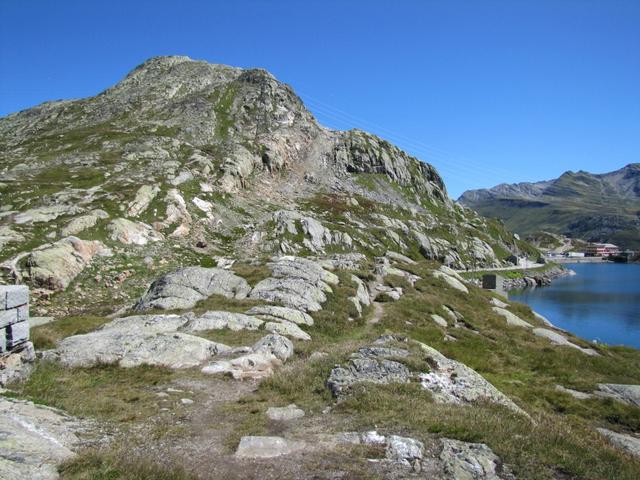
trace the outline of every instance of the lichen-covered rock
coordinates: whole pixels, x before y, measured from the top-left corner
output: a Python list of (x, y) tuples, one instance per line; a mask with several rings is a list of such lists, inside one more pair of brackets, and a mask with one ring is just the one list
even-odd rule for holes
[(273, 375), (275, 369), (282, 365), (282, 361), (272, 354), (264, 352), (251, 353), (227, 360), (226, 359), (216, 360), (202, 368), (202, 373), (209, 374), (216, 374), (231, 375), (235, 380), (252, 379), (262, 379)]
[(446, 284), (450, 287), (463, 293), (468, 294), (468, 289), (463, 283), (463, 282), (454, 276), (449, 274), (442, 270), (434, 270), (431, 274), (435, 277), (444, 280)]
[(88, 367), (100, 364), (116, 364), (122, 367), (132, 367), (142, 365), (160, 366), (174, 369), (189, 368), (197, 366), (219, 353), (230, 349), (225, 345), (217, 343), (195, 336), (177, 332), (148, 333), (142, 332), (129, 333), (119, 328), (106, 328), (86, 334), (68, 337), (62, 340), (49, 358), (58, 360), (67, 367)]
[(273, 355), (280, 360), (284, 362), (292, 356), (294, 352), (294, 347), (292, 342), (287, 338), (278, 334), (269, 334), (264, 337), (254, 344), (252, 348), (253, 351), (259, 353), (268, 353)]
[(270, 332), (275, 333), (296, 339), (306, 341), (311, 340), (311, 336), (294, 323), (283, 320), (278, 322), (268, 322), (264, 325), (264, 329)]
[(245, 313), (248, 315), (254, 315), (264, 320), (280, 321), (284, 320), (290, 322), (300, 325), (308, 325), (310, 326), (314, 324), (313, 318), (308, 314), (299, 310), (292, 308), (268, 305), (262, 305), (253, 307)]
[(508, 325), (513, 326), (532, 329), (533, 325), (527, 322), (511, 312), (503, 308), (497, 307), (492, 307), (492, 310), (497, 314), (503, 317), (506, 321)]
[(423, 344), (419, 344), (424, 353), (431, 368), (429, 372), (424, 372), (419, 375), (422, 387), (431, 392), (435, 401), (444, 403), (463, 404), (468, 404), (479, 401), (486, 401), (504, 406), (517, 413), (527, 414), (501, 392), (479, 374), (464, 364), (448, 358), (435, 349)]
[(640, 385), (624, 384), (598, 384), (598, 391), (596, 391), (596, 395), (603, 397), (608, 397), (629, 405), (640, 407)]
[(73, 219), (62, 228), (60, 232), (63, 237), (74, 235), (76, 235), (83, 231), (96, 225), (99, 219), (105, 219), (109, 217), (108, 213), (102, 210), (97, 209), (85, 215), (78, 216)]
[(97, 255), (110, 255), (111, 251), (100, 241), (87, 241), (71, 236), (38, 250), (31, 252), (27, 258), (27, 275), (32, 283), (39, 286), (58, 291), (65, 290), (71, 282), (92, 260)]
[(107, 228), (109, 230), (112, 240), (121, 242), (126, 245), (136, 245), (143, 246), (150, 242), (156, 242), (164, 239), (162, 234), (154, 230), (151, 226), (141, 222), (133, 222), (127, 219), (121, 218), (117, 218), (110, 222)]
[(320, 264), (310, 260), (297, 257), (286, 256), (268, 264), (272, 271), (273, 276), (259, 282), (251, 291), (250, 298), (263, 300), (274, 303), (278, 302), (287, 307), (294, 308), (306, 312), (312, 312), (321, 310), (321, 304), (326, 301), (326, 293), (331, 292), (330, 284), (338, 284), (338, 276), (324, 269)]
[(154, 308), (158, 308), (167, 310), (192, 308), (198, 301), (203, 300), (215, 294), (231, 298), (241, 299), (246, 297), (250, 290), (248, 283), (242, 278), (227, 270), (217, 268), (187, 267), (167, 274), (152, 283), (145, 295), (136, 304), (133, 310), (142, 311)]
[(565, 346), (573, 348), (587, 355), (593, 356), (597, 356), (598, 354), (595, 350), (588, 348), (583, 348), (571, 342), (563, 335), (555, 331), (549, 329), (539, 328), (533, 328), (533, 333), (537, 336), (541, 337), (546, 338), (556, 345)]
[(0, 479), (21, 479), (54, 480), (59, 478), (57, 469), (58, 465), (74, 456), (73, 450), (80, 447), (82, 443), (76, 432), (86, 429), (81, 421), (70, 416), (61, 411), (26, 401), (0, 397), (0, 468)]
[(624, 450), (635, 457), (640, 457), (640, 437), (627, 434), (622, 434), (603, 428), (597, 428), (598, 431), (604, 436), (614, 445)]
[(459, 480), (487, 480), (514, 479), (515, 477), (508, 472), (504, 471), (500, 460), (487, 445), (478, 443), (471, 443), (448, 439), (441, 439), (442, 449), (440, 456), (444, 472), (448, 478)]
[(328, 379), (327, 384), (335, 396), (340, 396), (348, 393), (354, 385), (363, 382), (368, 382), (381, 384), (396, 383), (408, 383), (412, 375), (408, 367), (398, 361), (388, 359), (387, 357), (406, 357), (410, 354), (406, 350), (375, 345), (361, 348), (350, 356), (346, 365), (333, 368)]
[(412, 438), (399, 436), (395, 435), (391, 435), (388, 439), (385, 456), (389, 460), (412, 468), (416, 462), (420, 462), (423, 458), (424, 444), (421, 442)]
[(210, 330), (229, 329), (234, 331), (245, 330), (257, 330), (265, 323), (257, 318), (239, 313), (223, 311), (209, 311), (205, 313), (189, 320), (183, 328), (184, 331), (192, 332)]
[(266, 412), (266, 416), (271, 420), (278, 421), (289, 421), (301, 418), (305, 416), (305, 412), (294, 404), (291, 404), (285, 407), (272, 407), (268, 408)]
[(129, 216), (135, 217), (139, 215), (147, 209), (153, 199), (156, 197), (160, 190), (159, 185), (144, 185), (139, 188), (133, 201), (129, 204), (128, 213)]

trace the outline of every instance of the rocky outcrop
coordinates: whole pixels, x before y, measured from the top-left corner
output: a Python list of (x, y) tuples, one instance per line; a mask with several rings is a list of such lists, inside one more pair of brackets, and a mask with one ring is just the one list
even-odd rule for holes
[[(526, 413), (475, 371), (463, 364), (448, 358), (429, 346), (413, 341), (385, 335), (369, 346), (361, 348), (350, 356), (346, 365), (337, 366), (331, 371), (327, 384), (335, 396), (340, 397), (349, 393), (354, 385), (364, 382), (381, 384), (396, 383), (407, 383), (413, 379), (417, 379), (425, 390), (429, 391), (436, 402), (458, 404), (468, 404), (485, 401), (501, 405), (515, 412), (526, 415)], [(413, 371), (407, 366), (412, 364), (411, 360), (425, 362), (425, 371)]]
[(640, 407), (640, 385), (614, 384), (598, 384), (598, 390), (595, 394), (602, 397), (608, 397), (629, 405)]
[(24, 401), (0, 397), (0, 464), (0, 478), (9, 479), (25, 479), (54, 480), (58, 478), (57, 466), (74, 456), (73, 450), (80, 447), (81, 441), (77, 433), (88, 428), (82, 422), (58, 410)]
[(76, 235), (89, 228), (95, 226), (100, 219), (105, 219), (109, 217), (108, 213), (100, 209), (96, 209), (88, 214), (79, 216), (76, 217), (63, 227), (60, 232), (62, 236)]
[(154, 230), (151, 226), (141, 222), (133, 222), (127, 219), (122, 218), (118, 218), (109, 223), (108, 228), (112, 240), (118, 241), (126, 245), (136, 245), (143, 246), (150, 242), (156, 242), (164, 239), (162, 234)]
[(250, 298), (264, 300), (270, 302), (278, 302), (287, 307), (294, 308), (304, 312), (312, 312), (321, 310), (321, 304), (327, 300), (326, 294), (332, 292), (330, 285), (338, 283), (338, 277), (325, 269), (318, 262), (298, 257), (284, 256), (268, 264), (272, 271), (273, 276), (259, 282), (251, 291)]
[(153, 199), (156, 197), (160, 190), (159, 185), (144, 185), (139, 188), (133, 201), (129, 205), (127, 213), (130, 217), (135, 217), (139, 215), (147, 209)]
[(174, 369), (189, 368), (197, 366), (219, 353), (227, 351), (231, 347), (189, 334), (177, 332), (177, 329), (185, 323), (187, 319), (174, 315), (172, 316), (151, 316), (129, 317), (113, 321), (97, 331), (86, 334), (67, 337), (60, 342), (55, 351), (49, 353), (47, 357), (69, 367), (86, 367), (101, 364), (116, 364), (124, 368), (142, 365), (161, 366)]
[(157, 308), (167, 310), (192, 308), (198, 301), (203, 300), (213, 295), (220, 295), (230, 298), (245, 298), (250, 290), (248, 283), (242, 278), (227, 270), (217, 268), (187, 267), (182, 269), (166, 274), (151, 284), (148, 290), (134, 307), (134, 311), (142, 311)]
[(441, 266), (439, 270), (434, 270), (432, 273), (433, 276), (444, 281), (446, 285), (460, 292), (467, 294), (469, 293), (468, 288), (463, 284), (464, 280), (453, 270), (445, 266)]
[(111, 251), (100, 241), (87, 241), (71, 236), (50, 245), (34, 251), (29, 254), (26, 261), (26, 275), (33, 284), (52, 290), (64, 291), (76, 277), (92, 260), (97, 255), (110, 255)]

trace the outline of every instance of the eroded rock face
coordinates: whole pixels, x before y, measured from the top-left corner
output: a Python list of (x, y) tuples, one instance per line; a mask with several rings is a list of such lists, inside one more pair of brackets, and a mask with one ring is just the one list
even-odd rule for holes
[(105, 219), (109, 217), (108, 213), (102, 210), (97, 209), (85, 215), (77, 216), (61, 229), (60, 234), (64, 236), (76, 235), (83, 231), (96, 225), (100, 219)]
[(151, 226), (141, 222), (133, 222), (127, 219), (122, 218), (118, 218), (109, 223), (108, 228), (112, 240), (118, 241), (126, 245), (136, 245), (143, 246), (150, 242), (156, 242), (164, 239), (162, 234), (154, 230)]
[(499, 459), (488, 446), (484, 444), (464, 442), (450, 439), (442, 439), (442, 450), (440, 454), (440, 460), (442, 461), (444, 472), (448, 478), (459, 480), (487, 480), (514, 479), (515, 477), (508, 472), (505, 472)]
[(640, 458), (640, 437), (627, 434), (622, 434), (603, 428), (596, 429), (609, 440), (614, 445), (639, 458)]
[(250, 294), (250, 298), (281, 303), (287, 307), (293, 308), (305, 312), (312, 312), (321, 310), (321, 304), (327, 300), (326, 293), (331, 292), (330, 284), (338, 284), (337, 276), (323, 268), (319, 263), (298, 257), (286, 256), (268, 264), (272, 271), (272, 277), (260, 281), (253, 289)]
[(81, 444), (76, 432), (83, 428), (80, 421), (57, 410), (24, 401), (0, 397), (0, 467), (0, 479), (25, 479), (54, 480), (58, 478), (57, 465), (74, 456), (73, 450)]
[(134, 306), (134, 310), (141, 311), (156, 308), (168, 310), (173, 309), (185, 309), (192, 308), (197, 302), (215, 294), (231, 298), (241, 299), (246, 297), (250, 290), (248, 283), (242, 278), (227, 270), (217, 268), (187, 267), (176, 271), (166, 274), (151, 284), (147, 292)]
[(100, 241), (86, 241), (70, 236), (42, 249), (33, 251), (27, 258), (27, 275), (34, 284), (53, 290), (65, 290), (73, 279), (87, 266), (96, 255), (110, 255), (111, 251)]
[(308, 325), (310, 326), (314, 324), (313, 318), (307, 313), (291, 308), (267, 305), (253, 307), (245, 313), (248, 315), (254, 315), (261, 319), (268, 321), (270, 320), (281, 321), (283, 320), (300, 325)]
[(597, 395), (605, 397), (609, 397), (626, 404), (638, 407), (640, 407), (640, 385), (614, 384), (598, 384), (598, 388)]
[(492, 310), (497, 314), (503, 317), (506, 321), (509, 326), (513, 326), (532, 329), (533, 325), (527, 322), (511, 312), (503, 308), (497, 307), (492, 307)]
[[(446, 357), (436, 350), (424, 344), (391, 336), (383, 336), (370, 346), (361, 348), (349, 357), (348, 362), (343, 366), (336, 366), (331, 372), (327, 384), (335, 396), (339, 397), (348, 393), (355, 384), (365, 382), (384, 384), (389, 383), (405, 383), (417, 378), (424, 389), (430, 391), (435, 401), (444, 403), (469, 404), (480, 401), (487, 401), (504, 406), (518, 413), (527, 414), (475, 371), (463, 364)], [(430, 366), (429, 371), (419, 372), (413, 371), (402, 362), (403, 358), (425, 362)], [(413, 345), (414, 350), (409, 349), (409, 344)], [(404, 342), (408, 347), (401, 346)], [(414, 351), (417, 346), (419, 352)]]

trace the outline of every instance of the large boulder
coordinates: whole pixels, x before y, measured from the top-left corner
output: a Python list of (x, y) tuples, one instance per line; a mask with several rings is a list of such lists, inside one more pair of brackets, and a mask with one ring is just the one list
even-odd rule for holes
[(58, 291), (65, 290), (71, 282), (91, 261), (97, 255), (110, 255), (111, 251), (100, 241), (85, 241), (76, 237), (70, 236), (43, 248), (30, 253), (26, 260), (27, 270), (26, 274), (35, 285)]
[(136, 304), (133, 310), (140, 311), (156, 308), (168, 310), (173, 309), (186, 309), (194, 307), (196, 303), (215, 294), (231, 298), (241, 299), (246, 297), (250, 290), (249, 284), (242, 278), (230, 271), (218, 268), (187, 267), (164, 275), (150, 285), (148, 290)]

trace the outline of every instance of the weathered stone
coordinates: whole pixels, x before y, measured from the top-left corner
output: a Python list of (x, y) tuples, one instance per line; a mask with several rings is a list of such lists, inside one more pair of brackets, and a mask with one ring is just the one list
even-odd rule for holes
[[(13, 349), (10, 353), (6, 353), (0, 357), (0, 387), (4, 386), (12, 382), (26, 380), (30, 374), (34, 366), (34, 362), (36, 358), (34, 346), (31, 342), (26, 342)], [(2, 353), (1, 348), (0, 353)]]
[(121, 218), (117, 218), (110, 222), (107, 228), (111, 235), (111, 239), (127, 245), (145, 245), (150, 242), (156, 242), (164, 239), (162, 234), (154, 230), (151, 226), (141, 222), (133, 222), (127, 219)]
[(410, 258), (406, 256), (396, 252), (392, 251), (387, 251), (385, 255), (390, 259), (401, 263), (412, 264), (410, 265), (416, 264), (416, 262)]
[(144, 185), (139, 188), (133, 201), (129, 204), (128, 213), (129, 216), (136, 217), (146, 210), (150, 204), (152, 200), (156, 197), (160, 190), (158, 185)]
[(599, 355), (593, 349), (583, 348), (577, 345), (572, 343), (565, 337), (559, 333), (552, 330), (541, 328), (535, 328), (531, 331), (537, 336), (541, 337), (546, 338), (556, 345), (565, 346), (570, 347), (576, 349), (585, 354), (590, 356)]
[(500, 308), (505, 309), (509, 307), (509, 304), (506, 303), (494, 297), (492, 297), (489, 302), (492, 305)]
[(415, 462), (419, 462), (423, 459), (424, 444), (421, 442), (412, 438), (391, 435), (388, 440), (385, 454), (386, 458), (396, 463), (400, 463), (406, 466), (413, 466)]
[(430, 372), (419, 374), (422, 387), (430, 391), (435, 401), (443, 403), (468, 404), (479, 401), (487, 401), (504, 406), (517, 413), (527, 414), (501, 392), (474, 370), (461, 363), (446, 357), (436, 350), (424, 344), (419, 344), (426, 356), (431, 367)]
[(106, 256), (111, 255), (111, 251), (100, 241), (86, 241), (70, 236), (42, 249), (31, 252), (27, 258), (27, 274), (33, 284), (53, 290), (65, 290), (73, 279), (89, 264), (96, 255)]
[(283, 320), (278, 322), (268, 322), (264, 325), (264, 329), (270, 332), (275, 333), (296, 339), (306, 341), (311, 340), (311, 336), (307, 333), (302, 330), (299, 326), (291, 322), (285, 321)]
[(297, 419), (304, 417), (305, 414), (303, 410), (299, 408), (294, 404), (291, 404), (285, 407), (271, 407), (267, 409), (266, 414), (269, 419), (276, 421), (289, 421)]
[(238, 313), (222, 311), (209, 311), (197, 317), (190, 319), (182, 329), (189, 332), (209, 330), (229, 329), (234, 331), (245, 330), (257, 330), (264, 322), (254, 317)]
[(96, 225), (99, 219), (105, 219), (109, 217), (108, 213), (102, 210), (95, 210), (88, 214), (76, 217), (63, 227), (60, 232), (63, 237), (74, 235), (76, 235), (83, 231)]
[(304, 448), (304, 443), (288, 440), (281, 437), (255, 436), (244, 436), (241, 440), (236, 453), (236, 457), (249, 458), (271, 458), (289, 454)]
[(467, 294), (469, 293), (467, 288), (458, 278), (440, 270), (436, 270), (431, 273), (435, 277), (444, 280), (446, 284), (450, 287)]
[(267, 320), (282, 321), (282, 320), (301, 325), (308, 325), (310, 326), (314, 324), (313, 318), (308, 314), (299, 310), (292, 308), (268, 305), (262, 305), (253, 307), (245, 313), (248, 315), (255, 315), (262, 319)]
[(57, 465), (74, 456), (73, 449), (80, 447), (81, 442), (75, 432), (83, 429), (81, 422), (55, 409), (20, 400), (0, 397), (0, 467), (0, 479), (21, 479), (54, 480), (58, 478)]
[(268, 334), (253, 345), (252, 350), (257, 353), (270, 353), (283, 362), (289, 359), (294, 354), (294, 347), (291, 341), (287, 338), (278, 334)]
[(282, 361), (272, 354), (263, 352), (253, 353), (240, 356), (236, 358), (228, 360), (217, 360), (202, 368), (202, 373), (209, 374), (226, 374), (231, 375), (234, 379), (241, 380), (249, 378), (252, 379), (261, 379), (266, 378), (272, 375), (277, 367), (282, 366)]
[(614, 384), (598, 384), (598, 390), (595, 394), (602, 397), (609, 397), (632, 406), (640, 407), (640, 385)]
[(166, 274), (151, 284), (146, 294), (134, 305), (134, 310), (141, 311), (153, 308), (169, 309), (183, 309), (192, 308), (197, 302), (215, 294), (238, 299), (245, 298), (250, 290), (248, 283), (242, 278), (227, 270), (215, 268), (193, 267), (187, 267), (182, 269)]
[(446, 328), (448, 325), (446, 320), (442, 317), (436, 314), (431, 314), (430, 316), (433, 321), (438, 325), (441, 327)]
[(275, 303), (279, 302), (288, 307), (295, 308), (307, 312), (315, 312), (321, 310), (321, 304), (326, 301), (326, 295), (323, 290), (299, 278), (268, 278), (259, 282), (252, 290), (249, 298), (262, 300)]
[(96, 331), (87, 334), (68, 337), (62, 340), (51, 355), (52, 359), (57, 359), (67, 367), (85, 367), (100, 364), (117, 364), (123, 367), (131, 367), (141, 365), (154, 365), (177, 369), (198, 366), (218, 353), (228, 351), (230, 347), (198, 337), (174, 331), (186, 322), (185, 318), (174, 315), (166, 316), (148, 316), (130, 317), (115, 320)]
[(505, 309), (498, 307), (492, 307), (492, 310), (497, 314), (501, 316), (506, 319), (506, 321), (509, 326), (513, 326), (527, 328), (533, 328), (533, 325), (527, 322), (511, 312)]
[(363, 347), (349, 357), (348, 363), (344, 366), (337, 366), (332, 369), (327, 384), (335, 396), (340, 396), (348, 393), (355, 384), (363, 382), (368, 382), (381, 384), (398, 383), (408, 383), (411, 377), (411, 371), (403, 364), (394, 360), (390, 360), (384, 357), (400, 357), (407, 356), (408, 352), (401, 349), (381, 347)]
[(443, 463), (444, 471), (448, 478), (459, 480), (498, 480), (500, 479), (515, 478), (508, 474), (500, 475), (499, 473), (501, 461), (486, 444), (470, 443), (449, 439), (441, 439), (442, 451), (440, 454), (440, 459)]
[(27, 285), (0, 285), (0, 310), (11, 309), (28, 303), (29, 297), (29, 291)]
[(587, 393), (571, 389), (565, 387), (560, 385), (556, 385), (555, 388), (557, 391), (568, 394), (577, 399), (584, 400), (588, 399), (593, 398), (594, 395)]
[(74, 215), (83, 211), (83, 209), (79, 207), (68, 205), (51, 205), (49, 206), (39, 207), (27, 210), (14, 216), (14, 222), (17, 224), (40, 223), (49, 222), (61, 216), (70, 215)]
[(607, 438), (610, 442), (616, 446), (637, 457), (640, 457), (640, 437), (619, 433), (603, 428), (597, 428), (598, 431)]

